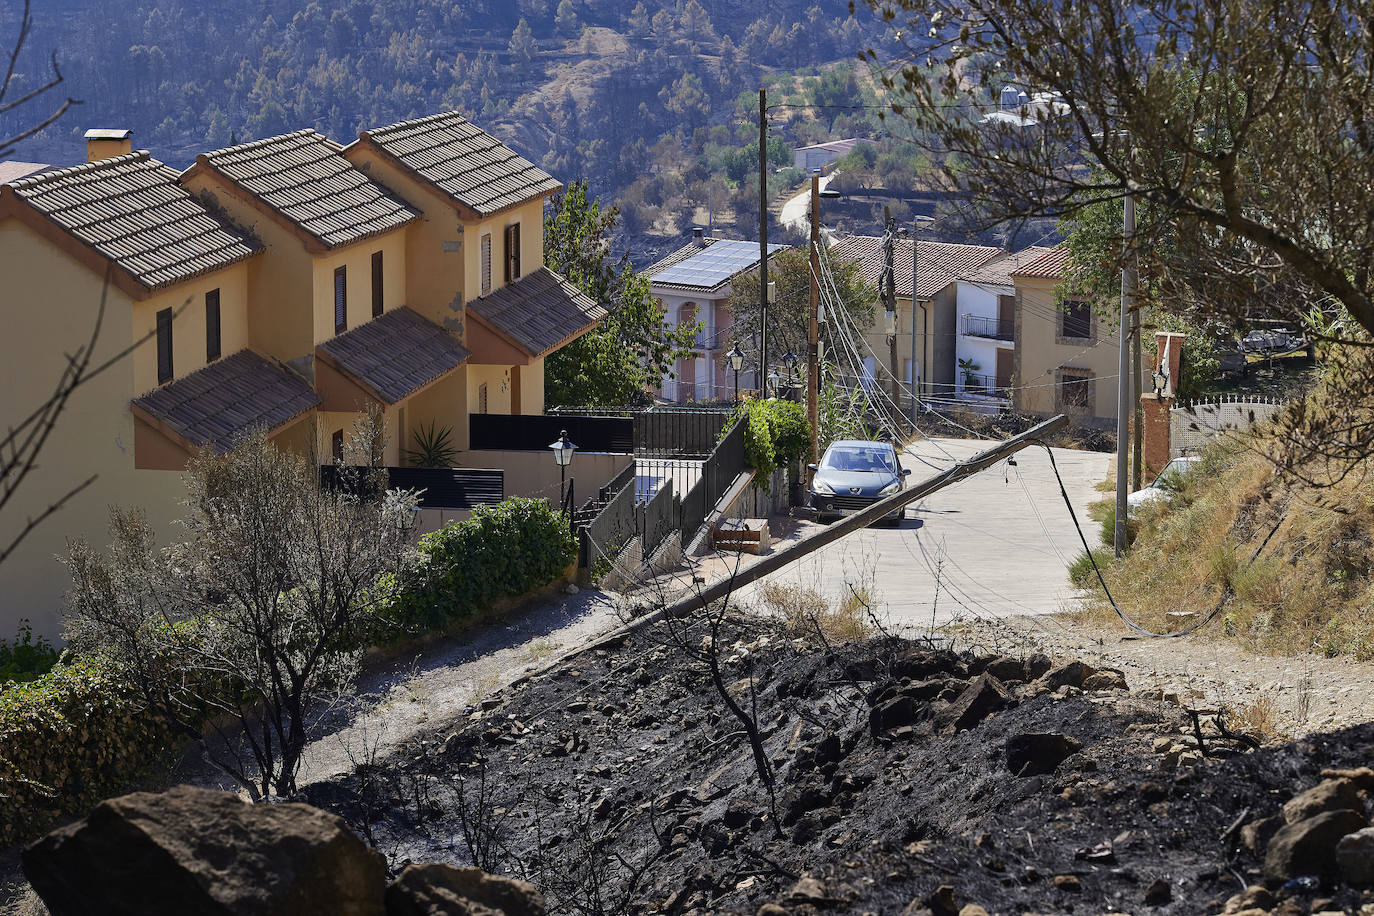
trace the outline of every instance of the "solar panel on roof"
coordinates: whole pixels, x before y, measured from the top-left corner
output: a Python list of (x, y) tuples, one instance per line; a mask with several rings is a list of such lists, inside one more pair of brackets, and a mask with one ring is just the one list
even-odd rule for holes
[[(703, 250), (651, 277), (651, 283), (709, 289), (720, 285), (741, 271), (752, 267), (759, 262), (759, 246), (757, 242), (734, 240), (719, 240)], [(769, 245), (769, 255), (786, 247), (781, 245)]]

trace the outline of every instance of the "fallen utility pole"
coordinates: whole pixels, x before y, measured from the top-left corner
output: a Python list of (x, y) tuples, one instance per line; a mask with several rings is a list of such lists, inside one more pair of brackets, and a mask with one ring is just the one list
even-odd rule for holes
[(728, 594), (856, 531), (867, 527), (895, 510), (925, 497), (991, 466), (1040, 439), (1067, 427), (1068, 417), (1060, 414), (1018, 435), (1003, 441), (969, 459), (923, 481), (917, 485), (879, 501), (852, 516), (846, 517), (817, 533), (765, 557), (731, 575), (719, 578), (668, 606), (659, 613), (652, 613), (634, 622), (628, 629), (634, 629), (666, 616), (680, 617), (723, 598)]

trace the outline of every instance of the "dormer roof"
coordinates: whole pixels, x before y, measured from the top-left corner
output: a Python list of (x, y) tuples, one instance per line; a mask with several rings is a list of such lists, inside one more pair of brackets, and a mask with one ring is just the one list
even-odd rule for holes
[[(0, 214), (23, 218), (96, 270), (102, 272), (109, 262), (119, 271), (114, 279), (132, 295), (140, 295), (219, 269), (251, 256), (263, 248), (256, 239), (198, 201), (177, 182), (177, 173), (142, 150), (118, 157), (47, 172), (0, 186)], [(43, 217), (37, 225), (32, 217)]]
[(311, 128), (198, 155), (196, 162), (183, 176), (183, 180), (209, 169), (241, 189), (303, 237), (309, 248), (318, 251), (344, 246), (399, 228), (419, 218), (420, 213), (362, 172), (340, 154), (338, 146)]
[(456, 112), (446, 112), (362, 132), (358, 141), (379, 151), (417, 178), (479, 217), (486, 217), (558, 191), (562, 186), (559, 181)]

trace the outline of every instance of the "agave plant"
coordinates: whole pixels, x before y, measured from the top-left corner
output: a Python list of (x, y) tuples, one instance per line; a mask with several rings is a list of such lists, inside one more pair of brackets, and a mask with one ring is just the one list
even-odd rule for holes
[(453, 446), (451, 438), (452, 427), (446, 425), (441, 427), (432, 420), (427, 426), (421, 425), (413, 433), (415, 448), (406, 450), (404, 454), (407, 461), (413, 466), (436, 468), (456, 466), (457, 449)]

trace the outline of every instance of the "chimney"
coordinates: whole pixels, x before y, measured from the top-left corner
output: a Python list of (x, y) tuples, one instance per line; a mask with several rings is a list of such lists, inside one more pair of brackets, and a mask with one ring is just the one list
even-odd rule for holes
[(719, 229), (713, 229), (711, 237), (716, 240), (720, 240), (724, 238), (723, 230)]
[(132, 153), (132, 130), (124, 129), (89, 129), (86, 134), (88, 163)]
[(695, 244), (699, 247), (704, 247), (705, 243), (704, 236), (704, 229), (698, 226), (693, 228), (693, 239)]

